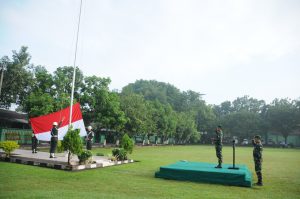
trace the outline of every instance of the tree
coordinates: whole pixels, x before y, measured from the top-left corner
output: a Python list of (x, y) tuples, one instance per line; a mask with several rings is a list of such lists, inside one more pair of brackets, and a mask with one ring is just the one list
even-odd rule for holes
[(120, 144), (121, 148), (125, 148), (123, 149), (125, 150), (129, 153), (131, 154), (133, 150), (133, 144), (134, 146), (133, 142), (129, 136), (125, 133), (123, 136)]
[(238, 98), (232, 102), (233, 107), (232, 108), (233, 111), (235, 112), (244, 111), (242, 110), (256, 113), (259, 113), (263, 107), (264, 105), (265, 107), (265, 101), (263, 100), (258, 100), (250, 97), (246, 95), (246, 96)]
[(121, 108), (127, 118), (127, 122), (125, 124), (125, 130), (128, 134), (132, 136), (141, 134), (143, 135), (147, 134), (148, 130), (147, 119), (149, 117), (147, 108), (146, 103), (142, 95), (131, 93), (129, 94), (121, 94)]
[(215, 105), (213, 108), (215, 113), (218, 118), (225, 116), (233, 112), (233, 110), (232, 105), (230, 101), (227, 101), (223, 102), (219, 105)]
[(2, 57), (1, 61), (1, 65), (5, 65), (7, 70), (4, 70), (4, 74), (2, 86), (0, 99), (1, 103), (0, 106), (3, 108), (9, 108), (11, 105), (11, 103), (22, 104), (24, 100), (30, 92), (33, 82), (33, 75), (32, 70), (33, 66), (30, 63), (31, 56), (27, 51), (28, 47), (22, 46), (19, 52), (13, 51), (12, 60), (11, 60), (6, 56)]
[(148, 81), (146, 80), (138, 80), (134, 83), (130, 84), (126, 86), (122, 89), (122, 94), (126, 94), (133, 93), (139, 94), (143, 96), (145, 100), (149, 101), (153, 101), (158, 100), (160, 103), (165, 104), (170, 104), (174, 110), (179, 111), (181, 111), (182, 107), (182, 103), (184, 99), (184, 97), (180, 90), (173, 86), (173, 85), (162, 82), (160, 82), (153, 80)]
[(297, 117), (298, 112), (297, 111), (297, 103), (296, 101), (292, 101), (288, 99), (275, 99), (271, 104), (268, 111), (268, 119), (270, 123), (271, 129), (277, 132), (282, 134), (282, 135), (285, 139), (285, 143), (287, 143), (287, 139), (290, 133), (294, 131), (298, 128), (299, 120)]
[(196, 111), (195, 120), (198, 132), (205, 132), (214, 130), (217, 125), (216, 119), (217, 120), (216, 116), (211, 106), (208, 106), (204, 104), (203, 106), (199, 107), (197, 113)]
[(248, 138), (253, 136), (261, 132), (260, 128), (261, 124), (261, 119), (259, 114), (251, 112), (244, 110), (238, 112), (232, 113), (223, 117), (220, 122), (221, 123), (223, 128), (227, 135)]
[(267, 144), (268, 138), (268, 134), (271, 129), (270, 121), (268, 119), (268, 113), (270, 105), (266, 104), (267, 105), (263, 106), (260, 113), (261, 123), (260, 129), (262, 133), (264, 136), (264, 138)]
[(169, 137), (173, 137), (175, 133), (176, 125), (177, 122), (176, 113), (172, 108), (170, 104), (165, 105), (161, 103), (157, 100), (150, 102), (150, 104), (151, 108), (148, 110), (152, 110), (150, 114), (149, 114), (152, 119), (154, 123), (157, 134), (159, 136), (163, 138), (163, 141), (166, 141)]
[(125, 114), (121, 109), (120, 98), (118, 94), (113, 92), (109, 92), (108, 86), (111, 80), (107, 78), (102, 78), (94, 76), (84, 78), (84, 85), (82, 89), (81, 101), (80, 102), (83, 107), (83, 113), (84, 117), (88, 123), (93, 123), (100, 128), (112, 129), (118, 131), (122, 130), (126, 121)]
[(24, 104), (24, 112), (25, 110), (28, 114), (30, 118), (48, 114), (54, 112), (54, 101), (53, 97), (49, 94), (48, 93), (44, 93), (40, 90), (37, 91), (32, 93), (31, 93), (26, 100)]
[[(54, 73), (53, 80), (54, 83), (55, 97), (58, 98), (62, 95), (65, 94), (71, 95), (72, 84), (73, 74), (74, 68), (71, 66), (66, 66), (57, 68)], [(77, 99), (75, 100), (80, 101), (80, 96), (81, 90), (84, 85), (83, 86), (83, 81), (84, 77), (82, 72), (77, 66), (76, 69), (76, 74), (74, 92), (74, 99)]]
[(64, 150), (68, 151), (68, 163), (70, 166), (70, 162), (72, 154), (80, 155), (81, 154), (83, 145), (82, 142), (80, 135), (80, 129), (72, 129), (72, 127), (70, 127), (67, 133), (64, 137), (62, 143), (62, 147), (63, 145)]
[(37, 66), (35, 67), (34, 68), (34, 81), (32, 91), (38, 91), (38, 90), (44, 93), (48, 93), (52, 95), (56, 94), (54, 92), (53, 86), (54, 86), (53, 76), (49, 73), (45, 67), (41, 66)]
[(182, 144), (191, 143), (195, 143), (200, 140), (200, 135), (197, 131), (195, 121), (193, 117), (190, 114), (186, 113), (178, 113), (177, 116), (177, 121), (175, 137), (176, 143)]

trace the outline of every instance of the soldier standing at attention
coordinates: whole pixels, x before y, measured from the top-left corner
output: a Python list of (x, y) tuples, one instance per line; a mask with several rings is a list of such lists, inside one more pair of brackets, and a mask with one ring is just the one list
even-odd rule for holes
[(253, 155), (255, 166), (255, 171), (257, 175), (258, 181), (255, 185), (262, 186), (263, 186), (262, 177), (262, 171), (261, 173), (262, 167), (262, 156), (263, 146), (261, 142), (261, 137), (258, 135), (256, 135), (252, 141), (253, 147), (254, 147), (253, 151)]
[(38, 140), (35, 134), (34, 133), (33, 131), (32, 133), (32, 153), (37, 153), (37, 148)]
[(218, 165), (214, 168), (222, 168), (222, 145), (223, 133), (221, 128), (223, 128), (219, 125), (216, 130), (216, 137), (214, 139), (215, 147), (216, 151), (216, 155), (218, 159)]
[(87, 150), (91, 150), (92, 148), (92, 141), (94, 136), (94, 132), (92, 131), (92, 127), (90, 126), (88, 126), (87, 131), (88, 129), (86, 139), (87, 144), (86, 145)]
[(54, 154), (55, 154), (56, 149), (58, 140), (58, 130), (62, 123), (64, 119), (64, 116), (62, 120), (62, 121), (59, 122), (59, 125), (57, 122), (53, 122), (53, 128), (51, 130), (51, 135), (50, 150), (50, 158), (56, 158)]

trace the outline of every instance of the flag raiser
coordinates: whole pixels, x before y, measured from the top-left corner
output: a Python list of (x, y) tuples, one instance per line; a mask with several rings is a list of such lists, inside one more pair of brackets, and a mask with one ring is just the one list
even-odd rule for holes
[[(34, 133), (38, 139), (39, 140), (46, 141), (50, 141), (51, 137), (50, 133), (53, 126), (52, 126), (54, 121), (58, 123), (63, 119), (61, 118), (65, 118), (58, 130), (58, 140), (62, 140), (68, 130), (69, 121), (69, 117), (70, 111), (70, 107), (61, 110), (50, 114), (37, 117), (33, 118), (30, 118), (31, 127), (32, 127)], [(71, 124), (73, 127), (73, 129), (80, 129), (80, 136), (85, 136), (86, 134), (85, 126), (83, 121), (82, 114), (80, 109), (80, 105), (81, 104), (77, 103), (73, 105), (72, 110), (72, 119)]]

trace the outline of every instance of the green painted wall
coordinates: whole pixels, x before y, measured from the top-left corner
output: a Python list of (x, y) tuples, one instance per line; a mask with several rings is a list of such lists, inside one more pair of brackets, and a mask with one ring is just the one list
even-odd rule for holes
[(0, 141), (7, 141), (5, 140), (17, 141), (19, 145), (20, 144), (31, 144), (32, 132), (32, 130), (30, 129), (21, 129), (7, 128), (4, 128), (0, 129)]

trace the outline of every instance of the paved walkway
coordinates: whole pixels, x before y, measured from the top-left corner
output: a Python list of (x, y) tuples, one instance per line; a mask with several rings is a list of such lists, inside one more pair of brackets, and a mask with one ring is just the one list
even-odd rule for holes
[[(32, 153), (32, 151), (31, 150), (17, 149), (12, 152), (11, 157), (18, 157), (22, 159), (28, 159), (33, 161), (49, 163), (60, 164), (67, 165), (68, 157), (68, 156), (67, 152), (63, 153), (57, 153), (55, 154), (56, 158), (52, 158), (48, 157), (50, 156), (49, 152), (42, 152), (40, 151), (36, 153)], [(97, 163), (104, 163), (105, 165), (110, 163), (111, 162), (107, 157), (103, 156), (93, 156), (93, 161), (95, 161)], [(74, 155), (71, 160), (71, 164), (74, 165), (78, 165), (79, 161), (77, 155)], [(1, 150), (0, 148), (0, 152), (4, 152)]]

